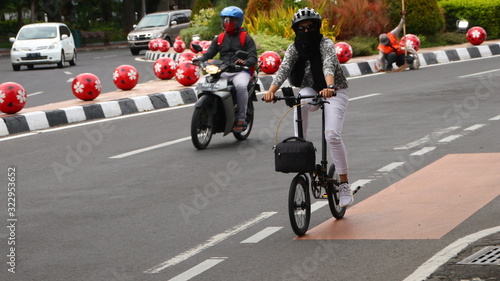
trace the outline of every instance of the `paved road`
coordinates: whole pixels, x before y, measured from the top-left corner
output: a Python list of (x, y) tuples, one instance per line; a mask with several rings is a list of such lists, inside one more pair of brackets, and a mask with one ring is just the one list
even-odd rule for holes
[[(274, 173), (272, 149), (276, 122), (287, 109), (283, 106), (258, 102), (255, 126), (249, 141), (237, 142), (231, 137), (216, 136), (206, 151), (195, 151), (188, 137), (192, 106), (180, 107), (48, 130), (37, 135), (1, 138), (0, 169), (5, 175), (11, 166), (16, 168), (16, 212), (18, 219), (14, 233), (5, 228), (0, 233), (4, 265), (10, 253), (7, 244), (13, 233), (16, 241), (16, 275), (4, 270), (0, 272), (0, 280), (188, 280), (191, 275), (198, 280), (404, 280), (434, 255), (461, 238), (497, 226), (500, 203), (497, 180), (489, 184), (490, 192), (479, 192), (480, 205), (475, 204), (469, 216), (464, 215), (463, 210), (470, 212), (470, 202), (461, 196), (443, 198), (439, 187), (428, 202), (415, 201), (408, 204), (425, 208), (452, 200), (461, 203), (453, 211), (423, 216), (427, 228), (436, 228), (455, 217), (464, 218), (454, 222), (449, 229), (411, 239), (388, 231), (383, 237), (358, 239), (356, 229), (341, 239), (296, 239), (289, 226), (286, 207), (287, 187), (292, 176)], [(421, 176), (420, 185), (425, 187), (437, 179), (450, 177), (433, 168), (455, 155), (498, 157), (499, 151), (499, 57), (422, 68), (418, 71), (367, 76), (349, 80), (351, 101), (343, 134), (350, 154), (351, 182), (363, 180), (366, 184), (356, 198), (356, 203), (348, 212), (343, 225), (356, 220), (379, 221), (369, 233), (393, 223), (394, 213), (373, 217), (375, 207), (388, 208), (396, 204), (394, 196), (376, 196), (402, 185), (412, 193), (421, 186), (405, 186), (405, 180)], [(332, 221), (329, 212), (320, 200), (311, 222), (311, 232), (318, 232), (321, 225)], [(484, 175), (464, 173), (457, 175), (463, 184), (455, 186), (459, 193)], [(292, 126), (288, 119), (281, 127), (280, 138), (285, 137)], [(319, 125), (314, 121), (309, 136), (319, 135)], [(462, 170), (467, 161), (452, 161), (452, 165)], [(7, 210), (1, 212), (2, 219), (7, 224)], [(125, 153), (139, 150), (143, 152), (123, 157)], [(478, 160), (474, 166), (489, 168)], [(423, 226), (409, 225), (416, 231)], [(1, 198), (8, 197), (3, 188)], [(9, 180), (2, 176), (3, 186)], [(374, 209), (368, 207), (374, 199)]]

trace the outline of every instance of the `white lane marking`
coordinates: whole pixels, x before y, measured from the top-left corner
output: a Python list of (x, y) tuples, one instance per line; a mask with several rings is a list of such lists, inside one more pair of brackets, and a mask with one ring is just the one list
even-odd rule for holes
[(486, 71), (470, 74), (456, 77), (459, 78), (463, 78), (475, 76), (481, 75), (493, 72), (500, 71), (500, 69), (495, 69), (487, 71)]
[(73, 78), (69, 78), (66, 82), (67, 83), (72, 83), (75, 78), (71, 77)]
[(284, 227), (268, 227), (246, 239), (239, 243), (257, 243), (273, 234), (283, 228)]
[(178, 143), (191, 139), (191, 137), (185, 137), (179, 139), (162, 143), (148, 147), (143, 148), (132, 151), (125, 153), (109, 157), (111, 159), (119, 159), (123, 158), (137, 154), (148, 151), (164, 147)]
[(424, 263), (418, 268), (409, 276), (402, 281), (421, 281), (425, 280), (442, 265), (452, 258), (458, 254), (470, 244), (482, 238), (498, 232), (500, 232), (500, 225), (492, 228), (483, 230), (459, 239), (442, 250), (436, 254)]
[(42, 91), (38, 92), (36, 92), (26, 95), (29, 97), (41, 94), (45, 93)]
[(466, 131), (474, 131), (479, 129), (487, 125), (485, 124), (478, 124), (471, 126), (463, 130)]
[(358, 100), (360, 99), (367, 98), (375, 96), (382, 95), (382, 93), (372, 93), (374, 94), (370, 94), (362, 96), (351, 98), (348, 99), (351, 101)]
[(224, 258), (212, 258), (208, 259), (192, 268), (173, 278), (168, 281), (186, 281), (191, 279), (202, 273), (207, 270), (213, 267), (228, 258), (226, 257), (222, 257)]
[(316, 203), (311, 204), (311, 213), (312, 213), (325, 206), (328, 205), (328, 201), (326, 200), (323, 200), (319, 201), (314, 202)]
[(463, 136), (459, 134), (455, 135), (451, 135), (447, 137), (440, 140), (439, 139), (439, 143), (450, 143), (450, 142), (459, 138)]
[(496, 121), (500, 120), (500, 115), (496, 116), (492, 118), (488, 119), (491, 121)]
[(434, 150), (435, 149), (437, 148), (435, 147), (425, 147), (421, 149), (420, 150), (415, 152), (409, 155), (414, 156), (420, 156), (430, 152)]
[(448, 133), (460, 128), (459, 126), (454, 126), (450, 127), (434, 131), (431, 135), (427, 135), (420, 139), (409, 143), (405, 145), (393, 148), (395, 149), (393, 150), (405, 150), (413, 148), (424, 144), (431, 140), (431, 137), (435, 139), (439, 137), (444, 134)]
[(169, 267), (177, 264), (190, 258), (203, 251), (246, 229), (273, 215), (278, 212), (263, 212), (258, 216), (232, 228), (222, 233), (213, 236), (204, 243), (198, 245), (156, 266), (143, 272), (150, 274), (158, 273), (163, 270)]
[(404, 164), (406, 162), (394, 162), (392, 163), (387, 165), (382, 168), (376, 171), (381, 172), (389, 172), (398, 167)]

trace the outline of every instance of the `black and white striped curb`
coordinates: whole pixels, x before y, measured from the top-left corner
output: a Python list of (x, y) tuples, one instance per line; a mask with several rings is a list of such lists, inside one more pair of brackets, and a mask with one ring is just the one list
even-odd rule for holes
[[(52, 127), (86, 121), (97, 119), (114, 117), (118, 116), (176, 106), (184, 104), (188, 104), (196, 102), (197, 98), (194, 87), (180, 90), (152, 94), (145, 96), (126, 98), (115, 101), (103, 102), (46, 111), (40, 111), (1, 117), (0, 124), (0, 137), (20, 133), (45, 129)], [(490, 44), (491, 45), (478, 46), (423, 53), (418, 54), (420, 59), (421, 66), (485, 57), (500, 55), (500, 43)], [(351, 77), (376, 73), (375, 66), (376, 60), (341, 65), (347, 77)], [(259, 84), (262, 91), (268, 90), (273, 77), (274, 76), (263, 76), (259, 78)], [(178, 54), (170, 54), (164, 53), (164, 56), (170, 57), (174, 59), (178, 59)]]
[[(20, 133), (45, 129), (52, 127), (80, 122), (104, 118), (109, 118), (124, 115), (154, 110), (186, 104), (190, 104), (197, 101), (197, 97), (194, 87), (190, 87), (182, 90), (156, 93), (144, 96), (125, 98), (114, 101), (101, 102), (80, 106), (75, 106), (53, 110), (32, 112), (1, 117), (0, 124), (0, 137)], [(272, 80), (271, 76), (259, 78), (259, 84), (261, 89), (268, 89)]]
[[(422, 53), (418, 54), (420, 61), (420, 67), (424, 66), (436, 64), (470, 59), (475, 58), (487, 57), (495, 55), (500, 55), (500, 42), (488, 45), (480, 46), (470, 46), (470, 47), (454, 49)], [(372, 60), (368, 61), (355, 63), (345, 64), (341, 66), (346, 76), (350, 77), (376, 73), (375, 64), (377, 60)]]

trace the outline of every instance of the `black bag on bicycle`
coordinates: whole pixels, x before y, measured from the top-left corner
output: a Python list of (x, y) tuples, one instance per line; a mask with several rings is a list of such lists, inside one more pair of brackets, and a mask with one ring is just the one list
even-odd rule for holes
[(292, 172), (309, 172), (315, 170), (315, 151), (314, 144), (311, 142), (298, 137), (290, 137), (275, 145), (275, 170), (279, 172), (289, 173)]

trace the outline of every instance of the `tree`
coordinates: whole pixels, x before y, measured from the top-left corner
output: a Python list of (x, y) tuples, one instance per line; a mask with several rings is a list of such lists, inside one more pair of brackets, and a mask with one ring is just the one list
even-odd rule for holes
[(135, 23), (135, 5), (134, 0), (123, 0), (123, 29), (125, 33), (129, 33), (133, 28), (133, 26)]
[(198, 14), (201, 9), (213, 8), (213, 6), (210, 0), (195, 0), (195, 2), (192, 11), (193, 14)]

